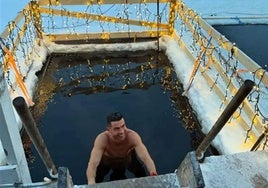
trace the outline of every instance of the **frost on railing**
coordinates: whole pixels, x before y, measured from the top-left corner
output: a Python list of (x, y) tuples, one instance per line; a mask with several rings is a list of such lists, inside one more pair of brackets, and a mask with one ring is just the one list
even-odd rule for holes
[[(249, 95), (229, 121), (233, 119), (239, 119), (245, 130), (245, 143), (253, 134), (260, 135), (268, 129), (268, 115), (267, 113), (268, 105), (267, 101), (268, 97), (268, 85), (267, 64), (263, 67), (258, 65), (241, 51), (237, 46), (215, 30), (208, 24), (194, 11), (190, 9), (183, 3), (180, 0), (177, 5), (175, 28), (180, 43), (184, 45), (195, 61), (200, 56), (200, 52), (205, 48), (205, 52), (200, 59), (200, 65), (199, 69), (204, 77), (205, 77), (212, 91), (216, 93), (222, 102), (219, 107), (219, 110), (223, 110), (246, 79), (249, 79), (255, 82), (255, 88)], [(267, 134), (259, 148), (262, 149), (267, 148), (267, 139)], [(207, 41), (211, 38), (213, 38), (209, 46)], [(248, 118), (240, 118), (243, 116)], [(212, 35), (210, 33), (212, 29)]]
[(79, 34), (97, 33), (102, 34), (101, 39), (109, 39), (109, 34), (113, 32), (125, 32), (127, 33), (144, 31), (148, 32), (153, 31), (158, 27), (166, 28), (168, 26), (162, 23), (168, 23), (169, 2), (155, 3), (148, 3), (145, 1), (139, 1), (130, 3), (106, 4), (100, 1), (97, 3), (90, 3), (79, 5), (75, 5), (55, 4), (57, 5), (50, 4), (46, 6), (40, 6), (40, 12), (42, 15), (42, 24), (44, 33), (49, 35), (54, 34), (67, 34), (66, 38), (68, 38), (68, 34), (76, 34), (78, 38)]
[[(11, 93), (16, 92), (16, 88), (19, 87), (21, 88), (21, 92), (25, 94), (20, 84), (24, 85), (23, 81), (27, 78), (29, 72), (29, 68), (32, 63), (31, 58), (31, 54), (35, 52), (33, 47), (36, 40), (36, 32), (32, 17), (31, 18), (31, 13), (28, 8), (24, 8), (13, 21), (9, 22), (7, 27), (5, 31), (1, 35), (1, 47), (0, 66), (3, 71), (5, 80), (9, 87)], [(13, 93), (16, 95), (18, 93)]]
[[(1, 35), (2, 44), (9, 49), (16, 62), (16, 65), (22, 77), (26, 78), (30, 67), (32, 63), (30, 57), (34, 49), (32, 48), (40, 34), (47, 34), (47, 35), (60, 33), (65, 34), (66, 39), (68, 39), (68, 34), (73, 34), (77, 36), (82, 33), (84, 34), (91, 33), (101, 33), (101, 39), (108, 39), (111, 32), (123, 32), (144, 31), (149, 31), (157, 28), (157, 23), (166, 22), (168, 13), (168, 3), (166, 2), (158, 4), (142, 2), (130, 4), (131, 3), (115, 4), (104, 4), (100, 1), (94, 4), (89, 3), (82, 5), (64, 5), (58, 4), (54, 5), (49, 3), (44, 6), (39, 6), (38, 3), (34, 2), (29, 3), (18, 15), (14, 20), (9, 23), (5, 31)], [(1, 65), (5, 73), (6, 80), (12, 91), (15, 91), (16, 84), (14, 72), (10, 67), (5, 59), (5, 52), (3, 52), (0, 57)]]

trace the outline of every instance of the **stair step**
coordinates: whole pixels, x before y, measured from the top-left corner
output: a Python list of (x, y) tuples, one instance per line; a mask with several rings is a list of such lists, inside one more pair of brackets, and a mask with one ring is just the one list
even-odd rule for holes
[(161, 175), (155, 176), (149, 176), (140, 178), (136, 178), (121, 180), (107, 182), (99, 183), (93, 185), (87, 186), (89, 185), (76, 185), (73, 187), (78, 188), (124, 188), (128, 187), (129, 188), (146, 188), (150, 187), (157, 188), (180, 188), (179, 182), (177, 177), (176, 173), (170, 173), (168, 174)]

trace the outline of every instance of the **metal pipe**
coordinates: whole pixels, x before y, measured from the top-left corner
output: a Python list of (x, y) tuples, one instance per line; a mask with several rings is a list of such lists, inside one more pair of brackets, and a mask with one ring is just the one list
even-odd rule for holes
[(253, 146), (250, 151), (255, 151), (259, 146), (261, 142), (264, 138), (267, 134), (268, 136), (268, 129), (266, 129), (261, 135), (258, 139)]
[(43, 188), (48, 187), (55, 187), (52, 185), (56, 185), (58, 183), (56, 182), (51, 181), (53, 180), (50, 180), (42, 182), (30, 183), (22, 183), (6, 184), (0, 184), (0, 188), (5, 188), (12, 187), (10, 188), (18, 187), (22, 188), (24, 187), (28, 188), (37, 187), (39, 188), (42, 187), (40, 188), (45, 187)]
[(51, 158), (47, 148), (43, 139), (38, 129), (30, 111), (23, 97), (18, 97), (13, 100), (13, 104), (22, 121), (23, 125), (29, 136), (39, 154), (49, 173), (52, 178), (57, 178), (58, 174), (57, 170)]
[(196, 151), (197, 159), (200, 161), (202, 161), (205, 152), (208, 147), (212, 141), (217, 135), (224, 126), (229, 119), (240, 105), (250, 92), (253, 88), (255, 84), (254, 83), (254, 82), (250, 80), (246, 80), (242, 86), (239, 89), (236, 94), (227, 106), (221, 115), (211, 129), (204, 139), (198, 147)]

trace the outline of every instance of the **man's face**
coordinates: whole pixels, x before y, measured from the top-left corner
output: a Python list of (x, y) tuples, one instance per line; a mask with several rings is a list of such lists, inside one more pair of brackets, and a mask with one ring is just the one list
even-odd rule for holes
[(112, 121), (110, 125), (110, 126), (107, 127), (107, 129), (111, 135), (115, 142), (120, 142), (125, 140), (126, 136), (126, 127), (124, 119), (122, 118), (121, 120), (117, 121)]

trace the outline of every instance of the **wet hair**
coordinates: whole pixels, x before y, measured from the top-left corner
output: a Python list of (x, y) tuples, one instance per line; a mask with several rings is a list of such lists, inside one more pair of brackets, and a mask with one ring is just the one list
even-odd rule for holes
[(110, 122), (117, 121), (118, 121), (122, 119), (123, 117), (123, 115), (119, 112), (115, 112), (110, 114), (107, 116), (107, 125), (110, 125), (112, 123)]

